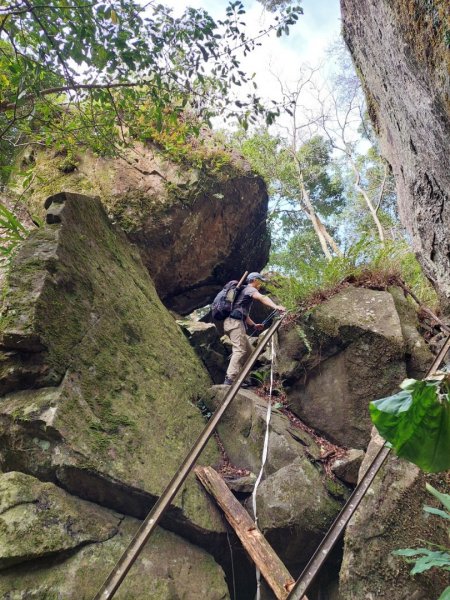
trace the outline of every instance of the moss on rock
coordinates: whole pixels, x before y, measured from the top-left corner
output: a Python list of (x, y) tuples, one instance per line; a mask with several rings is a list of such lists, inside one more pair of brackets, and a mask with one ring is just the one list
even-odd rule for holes
[[(7, 450), (3, 458), (3, 467), (10, 470), (14, 464), (39, 476), (58, 477), (69, 490), (118, 509), (126, 510), (127, 493), (138, 498), (128, 506), (132, 515), (142, 516), (166, 485), (203, 427), (203, 420), (194, 403), (209, 384), (209, 377), (173, 319), (161, 303), (138, 255), (123, 235), (111, 226), (98, 200), (73, 194), (60, 194), (49, 202), (49, 220), (55, 222), (35, 232), (22, 244), (13, 261), (3, 311), (8, 318), (0, 333), (6, 364), (2, 370), (4, 395), (0, 411), (0, 439)], [(179, 517), (195, 524), (194, 529), (222, 530), (222, 525), (197, 483), (192, 478), (188, 484), (197, 500)], [(204, 452), (204, 463), (213, 464), (219, 460), (217, 450), (210, 444)], [(33, 443), (34, 438), (50, 442), (47, 449)], [(182, 510), (179, 498), (175, 503)], [(86, 476), (84, 487), (80, 481)]]
[[(448, 529), (443, 519), (423, 512), (423, 504), (439, 506), (426, 490), (425, 485), (427, 481), (441, 491), (448, 492), (450, 481), (449, 473), (433, 475), (424, 474), (414, 465), (396, 457), (391, 453), (366, 494), (346, 529), (344, 555), (340, 576), (339, 598), (343, 600), (359, 600), (363, 598), (376, 598), (380, 600), (405, 600), (416, 599), (433, 600), (439, 597), (448, 582), (448, 576), (441, 570), (433, 569), (413, 577), (410, 573), (411, 567), (400, 557), (392, 556), (392, 551), (402, 548), (424, 547), (424, 541), (445, 546), (448, 542)], [(360, 472), (364, 473), (375, 456), (384, 440), (375, 434), (370, 444)]]
[(341, 446), (364, 449), (370, 440), (371, 423), (368, 407), (369, 402), (393, 393), (406, 375), (405, 362), (405, 345), (400, 320), (392, 297), (388, 292), (349, 287), (324, 302), (302, 318), (301, 324), (303, 336), (298, 335), (294, 324), (289, 331), (280, 333), (281, 375), (288, 387), (287, 394), (291, 409), (305, 422), (333, 442)]
[[(32, 597), (44, 600), (91, 600), (136, 533), (139, 522), (73, 497), (50, 483), (42, 483), (22, 473), (8, 473), (0, 477), (0, 567), (0, 597), (15, 600)], [(210, 555), (175, 535), (158, 528), (138, 558), (132, 569), (116, 594), (116, 598), (139, 600), (173, 600), (177, 598), (192, 600), (203, 597), (209, 600), (226, 600), (229, 596), (223, 572)]]
[(88, 543), (105, 541), (117, 533), (119, 518), (113, 519), (107, 518), (103, 510), (92, 504), (75, 498), (50, 483), (43, 483), (32, 477), (23, 473), (11, 472), (0, 475), (0, 570), (16, 564), (75, 549)]
[(16, 182), (17, 191), (23, 192), (31, 213), (44, 218), (43, 204), (46, 197), (62, 190), (98, 196), (110, 218), (122, 228), (137, 247), (160, 296), (168, 306), (180, 314), (189, 314), (193, 310), (208, 303), (226, 281), (236, 277), (251, 265), (253, 270), (261, 269), (267, 261), (270, 244), (266, 223), (268, 199), (265, 182), (251, 171), (249, 166), (241, 157), (233, 155), (228, 162), (200, 168), (188, 162), (180, 164), (167, 159), (155, 145), (138, 143), (127, 149), (127, 156), (113, 159), (97, 157), (87, 150), (79, 152), (77, 168), (67, 173), (60, 172), (61, 156), (48, 150), (35, 153), (34, 178), (29, 188), (22, 190), (20, 181)]

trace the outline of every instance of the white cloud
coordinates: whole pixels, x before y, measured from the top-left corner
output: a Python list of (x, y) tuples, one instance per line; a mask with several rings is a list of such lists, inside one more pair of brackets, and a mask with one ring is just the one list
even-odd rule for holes
[[(327, 48), (338, 38), (340, 31), (340, 13), (338, 0), (305, 0), (302, 4), (304, 12), (295, 26), (291, 28), (290, 35), (277, 38), (274, 31), (269, 37), (262, 38), (262, 45), (246, 57), (242, 57), (242, 68), (248, 73), (256, 73), (255, 78), (258, 85), (258, 93), (264, 98), (276, 99), (277, 84), (270, 71), (277, 73), (281, 79), (295, 81), (303, 64), (316, 65), (324, 61)], [(256, 0), (244, 0), (246, 11), (245, 20), (248, 25), (248, 34), (255, 37), (260, 30), (266, 28), (273, 20), (273, 15), (264, 10), (262, 4)], [(192, 0), (188, 2), (180, 2), (180, 0), (163, 0), (164, 4), (172, 7), (177, 15), (181, 14), (186, 7), (203, 8), (209, 12), (214, 19), (223, 19), (227, 3), (222, 0)]]

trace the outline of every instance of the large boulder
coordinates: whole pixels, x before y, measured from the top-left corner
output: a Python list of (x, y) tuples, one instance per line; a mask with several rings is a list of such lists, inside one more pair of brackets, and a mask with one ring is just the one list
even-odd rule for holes
[[(392, 551), (403, 548), (424, 547), (424, 540), (432, 544), (448, 546), (448, 531), (444, 519), (423, 512), (423, 504), (439, 506), (437, 502), (426, 491), (425, 485), (427, 481), (441, 491), (446, 492), (450, 483), (448, 474), (427, 476), (412, 464), (397, 458), (391, 453), (370, 487), (346, 529), (344, 555), (340, 576), (340, 600), (434, 600), (439, 597), (448, 582), (448, 577), (445, 572), (434, 569), (413, 577), (410, 573), (411, 567), (402, 558), (393, 556)], [(360, 477), (365, 472), (383, 442), (375, 432), (360, 470)]]
[[(291, 423), (287, 416), (274, 409), (271, 416), (267, 460), (264, 471), (264, 479), (259, 485), (256, 497), (258, 525), (281, 558), (295, 574), (306, 562), (338, 513), (348, 493), (347, 489), (339, 483), (328, 478), (319, 465), (320, 447), (310, 434)], [(243, 390), (239, 392), (225, 413), (217, 427), (218, 433), (230, 459), (236, 466), (246, 468), (258, 474), (261, 465), (266, 427), (267, 403), (252, 392)], [(213, 386), (203, 399), (212, 412), (220, 405), (227, 390), (224, 386)], [(247, 501), (247, 509), (252, 512), (251, 502)]]
[(31, 210), (42, 216), (43, 202), (46, 197), (62, 190), (99, 196), (109, 215), (127, 234), (129, 238), (138, 248), (144, 262), (165, 305), (184, 316), (209, 302), (226, 281), (238, 278), (246, 270), (253, 271), (261, 269), (267, 263), (270, 244), (266, 221), (268, 200), (266, 187), (262, 179), (254, 174), (247, 163), (239, 156), (222, 151), (204, 151), (204, 167), (170, 161), (155, 145), (138, 143), (127, 150), (127, 157), (111, 159), (92, 156), (91, 152), (81, 149), (74, 159), (73, 170), (64, 169), (68, 159), (48, 151), (35, 152), (32, 157), (36, 178), (26, 192)]
[(305, 458), (299, 457), (262, 481), (256, 493), (258, 525), (271, 545), (293, 573), (297, 574), (311, 556), (340, 511), (347, 496), (345, 488), (334, 480), (330, 480)]
[(103, 542), (116, 535), (120, 521), (120, 515), (112, 519), (112, 514), (91, 503), (79, 499), (70, 495), (51, 483), (44, 483), (31, 476), (17, 472), (11, 472), (0, 475), (0, 569), (4, 569), (12, 565), (39, 559), (79, 548), (89, 543)]
[[(0, 325), (0, 471), (16, 470), (55, 482), (74, 494), (138, 518), (144, 517), (165, 487), (203, 428), (203, 418), (194, 403), (211, 382), (208, 375), (183, 334), (160, 301), (139, 256), (121, 232), (112, 227), (99, 201), (85, 196), (65, 193), (48, 200), (47, 225), (33, 232), (14, 256), (6, 282)], [(219, 515), (192, 476), (175, 500), (165, 525), (201, 541), (224, 530)], [(205, 450), (202, 460), (207, 464), (216, 464), (220, 457), (212, 442)]]
[(426, 343), (423, 337), (419, 332), (419, 320), (417, 315), (416, 308), (406, 296), (401, 288), (393, 286), (388, 289), (393, 298), (398, 315), (399, 315), (402, 333), (405, 343), (405, 359), (408, 378), (423, 379), (426, 375), (433, 362), (435, 357)]
[(309, 312), (301, 321), (280, 332), (280, 372), (287, 385), (288, 400), (291, 410), (309, 425), (323, 434), (333, 442), (345, 447), (360, 449), (366, 448), (370, 439), (371, 423), (368, 408), (368, 402), (392, 394), (406, 376), (405, 361), (405, 346), (400, 321), (392, 296), (387, 292), (349, 287)]
[(341, 0), (344, 36), (364, 84), (368, 105), (368, 111), (379, 137), (381, 150), (391, 166), (395, 176), (400, 215), (411, 236), (420, 261), (430, 279), (435, 285), (448, 306), (450, 301), (450, 261), (449, 244), (450, 216), (450, 154), (449, 150), (450, 130), (450, 78), (448, 44), (448, 0), (434, 0), (425, 2), (400, 0)]
[[(51, 483), (43, 483), (28, 475), (12, 472), (0, 476), (0, 597), (9, 600), (55, 598), (67, 600), (91, 600), (136, 533), (140, 522), (70, 495)], [(140, 555), (116, 594), (115, 598), (141, 600), (152, 598), (156, 600), (195, 600), (200, 597), (210, 600), (224, 600), (229, 598), (223, 572), (210, 555), (179, 537), (161, 529), (157, 529)]]
[[(255, 473), (259, 472), (266, 428), (266, 421), (267, 403), (253, 392), (249, 390), (240, 390), (222, 417), (217, 426), (217, 431), (224, 444), (228, 456), (232, 463)], [(308, 456), (312, 459), (317, 459), (320, 455), (320, 449), (311, 435), (301, 429), (293, 426), (285, 415), (274, 409), (272, 414), (269, 437), (268, 454), (265, 470), (267, 476), (298, 459)], [(229, 390), (229, 386), (213, 386), (201, 398), (212, 413), (221, 405), (226, 394)]]

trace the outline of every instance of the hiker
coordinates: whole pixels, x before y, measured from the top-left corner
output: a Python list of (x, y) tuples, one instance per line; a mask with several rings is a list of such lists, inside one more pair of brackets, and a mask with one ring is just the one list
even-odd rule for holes
[[(257, 272), (252, 272), (247, 276), (246, 285), (239, 293), (233, 305), (233, 309), (229, 317), (224, 320), (224, 331), (230, 339), (232, 344), (232, 354), (224, 382), (225, 385), (232, 385), (239, 373), (243, 365), (253, 350), (253, 349), (247, 337), (245, 325), (246, 324), (258, 331), (264, 330), (264, 324), (257, 324), (250, 318), (249, 314), (252, 302), (255, 300), (273, 309), (281, 312), (285, 312), (285, 307), (276, 304), (268, 297), (263, 295), (258, 291), (265, 280), (261, 274)], [(250, 387), (250, 384), (244, 382), (241, 387)]]

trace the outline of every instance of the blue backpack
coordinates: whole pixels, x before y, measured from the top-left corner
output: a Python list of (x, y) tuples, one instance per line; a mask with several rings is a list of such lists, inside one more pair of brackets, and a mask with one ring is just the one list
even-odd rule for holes
[(219, 292), (212, 302), (211, 309), (212, 316), (214, 320), (222, 321), (229, 317), (233, 309), (233, 305), (244, 286), (238, 287), (238, 280), (232, 280), (225, 285), (223, 289)]

